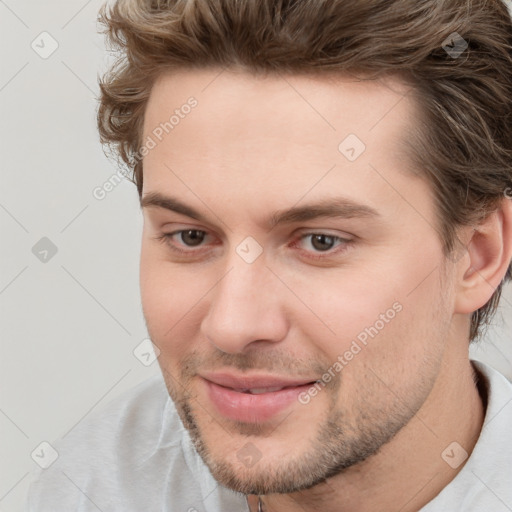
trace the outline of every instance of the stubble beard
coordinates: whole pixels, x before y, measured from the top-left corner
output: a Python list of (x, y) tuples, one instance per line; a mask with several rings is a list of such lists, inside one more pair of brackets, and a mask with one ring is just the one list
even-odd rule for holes
[[(367, 386), (361, 397), (357, 408), (360, 412), (352, 420), (344, 407), (336, 404), (343, 403), (332, 389), (322, 391), (330, 393), (328, 411), (325, 420), (318, 423), (316, 433), (302, 453), (294, 453), (294, 444), (290, 442), (289, 457), (278, 462), (265, 463), (265, 455), (251, 468), (246, 467), (230, 453), (225, 455), (214, 452), (198, 420), (198, 412), (205, 414), (202, 408), (194, 410), (192, 405), (194, 398), (188, 393), (179, 393), (171, 382), (166, 381), (168, 390), (183, 424), (188, 431), (194, 447), (216, 480), (225, 487), (244, 494), (266, 494), (277, 493), (288, 494), (312, 488), (372, 457), (404, 427), (419, 410), (430, 390), (428, 384), (416, 390), (413, 396), (409, 396), (407, 401), (397, 399), (390, 405), (387, 401), (383, 405), (372, 403), (383, 391), (376, 376), (370, 377), (371, 389)], [(250, 440), (258, 444), (258, 437), (267, 437), (268, 431), (265, 426), (232, 422), (224, 429), (218, 427), (222, 432), (229, 431), (245, 437), (244, 444)]]

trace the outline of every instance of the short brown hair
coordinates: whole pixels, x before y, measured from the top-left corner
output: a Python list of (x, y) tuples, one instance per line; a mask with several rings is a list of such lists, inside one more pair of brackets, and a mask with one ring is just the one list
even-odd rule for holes
[[(512, 185), (512, 22), (503, 0), (121, 0), (111, 6), (103, 5), (99, 14), (110, 47), (119, 53), (118, 59), (100, 81), (101, 93), (97, 119), (101, 142), (113, 150), (121, 164), (127, 166), (141, 196), (143, 179), (143, 161), (135, 158), (141, 146), (145, 107), (154, 81), (164, 71), (181, 68), (232, 67), (255, 73), (360, 73), (374, 77), (396, 75), (411, 83), (422, 114), (408, 142), (412, 164), (432, 186), (436, 202), (438, 229), (446, 257), (457, 257), (457, 227), (474, 225), (494, 211)], [(503, 283), (512, 278), (512, 264), (487, 305), (472, 313), (469, 340), (481, 336), (481, 327), (489, 323), (498, 305)], [(460, 56), (451, 53), (458, 43)]]

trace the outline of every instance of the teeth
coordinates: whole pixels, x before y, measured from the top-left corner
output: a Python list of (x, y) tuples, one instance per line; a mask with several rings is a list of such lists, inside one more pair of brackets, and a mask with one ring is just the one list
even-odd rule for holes
[(253, 394), (260, 394), (268, 392), (274, 392), (283, 389), (283, 387), (273, 387), (269, 388), (258, 388), (250, 389), (249, 392)]
[(263, 388), (243, 389), (235, 389), (235, 391), (247, 393), (252, 394), (260, 394), (278, 391), (284, 388), (282, 387), (272, 387), (268, 388)]

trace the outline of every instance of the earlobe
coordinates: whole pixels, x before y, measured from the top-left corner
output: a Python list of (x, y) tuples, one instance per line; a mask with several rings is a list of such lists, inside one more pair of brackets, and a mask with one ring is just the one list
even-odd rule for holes
[(455, 313), (471, 313), (483, 306), (489, 301), (506, 274), (512, 259), (512, 201), (504, 197), (498, 210), (490, 215), (480, 224), (474, 227), (467, 246), (467, 255), (459, 261), (459, 276), (455, 305)]

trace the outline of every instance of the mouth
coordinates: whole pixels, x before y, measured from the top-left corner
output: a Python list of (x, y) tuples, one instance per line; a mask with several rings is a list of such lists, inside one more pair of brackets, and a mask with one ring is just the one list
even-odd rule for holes
[(318, 381), (314, 380), (305, 382), (291, 383), (270, 386), (254, 385), (234, 387), (224, 385), (202, 378), (208, 399), (218, 414), (225, 418), (240, 422), (257, 423), (268, 421), (290, 409), (303, 407), (298, 399), (300, 394), (305, 392)]
[(218, 385), (241, 392), (254, 392), (254, 394), (277, 391), (282, 389), (312, 384), (318, 381), (314, 378), (291, 378), (287, 376), (279, 376), (268, 374), (236, 374), (228, 372), (203, 372), (200, 376), (205, 379)]
[[(233, 388), (225, 387), (228, 389), (232, 389), (232, 390), (240, 393), (253, 394), (257, 395), (266, 393), (270, 393), (277, 392), (282, 390), (306, 386), (304, 387), (308, 387), (314, 385), (317, 381), (313, 381), (308, 383), (300, 385), (280, 386), (273, 387), (251, 388), (247, 389), (239, 388)], [(224, 387), (226, 386), (221, 386)]]

